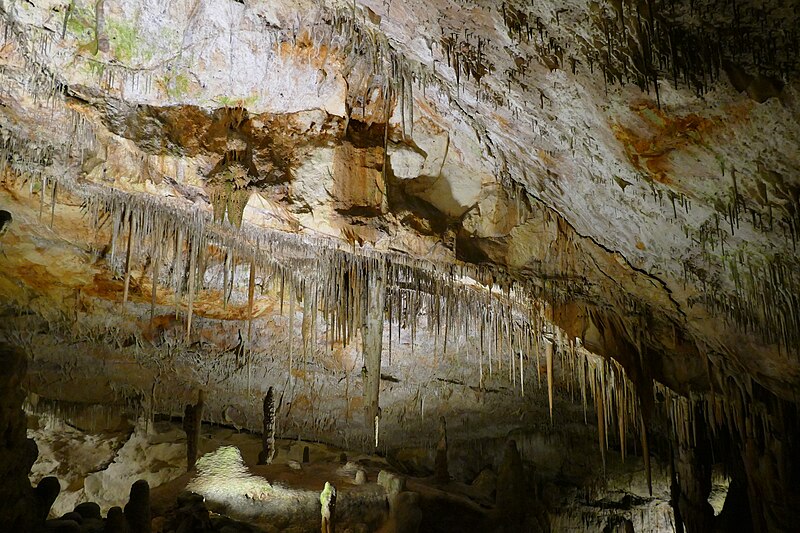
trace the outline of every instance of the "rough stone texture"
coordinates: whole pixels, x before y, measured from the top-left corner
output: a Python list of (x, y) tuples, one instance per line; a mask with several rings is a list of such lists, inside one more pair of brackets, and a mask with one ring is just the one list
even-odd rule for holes
[[(258, 425), (258, 406), (240, 400), (289, 378), (280, 428), (372, 449), (377, 435), (386, 446), (432, 445), (439, 416), (457, 410), (471, 415), (450, 436), (498, 438), (539, 418), (542, 403), (528, 401), (543, 372), (564, 420), (581, 417), (566, 406), (566, 396), (594, 402), (602, 430), (592, 436), (606, 465), (605, 439), (620, 429), (623, 455), (628, 430), (662, 441), (690, 442), (685, 427), (701, 426), (717, 458), (745, 465), (749, 491), (769, 496), (754, 518), (763, 528), (789, 521), (797, 496), (789, 470), (797, 428), (784, 419), (795, 410), (800, 379), (800, 332), (798, 236), (798, 11), (785, 2), (660, 1), (472, 2), (411, 0), (404, 2), (219, 1), (130, 2), (77, 0), (68, 21), (62, 1), (1, 2), (4, 34), (0, 50), (0, 124), (2, 161), (0, 295), (10, 317), (2, 334), (36, 355), (29, 387), (54, 399), (123, 404), (149, 399), (151, 412), (178, 413), (198, 385), (215, 389), (207, 417), (217, 418), (234, 404), (249, 427)], [(587, 375), (584, 349), (625, 370)], [(359, 291), (378, 266), (388, 267), (386, 292)], [(467, 312), (461, 288), (479, 294), (485, 313)], [(555, 365), (539, 366), (541, 342), (556, 342)], [(431, 267), (409, 277), (395, 253)], [(208, 218), (213, 235), (191, 230)], [(252, 272), (254, 248), (262, 251), (257, 274)], [(370, 355), (362, 378), (359, 347)], [(489, 302), (505, 299), (512, 304), (502, 311)], [(514, 329), (528, 320), (530, 338)], [(373, 304), (386, 314), (364, 313)], [(413, 422), (416, 442), (406, 441)]]
[(272, 463), (275, 453), (275, 409), (273, 388), (270, 386), (263, 400), (263, 418), (262, 441), (262, 449), (259, 455), (258, 463), (263, 465)]

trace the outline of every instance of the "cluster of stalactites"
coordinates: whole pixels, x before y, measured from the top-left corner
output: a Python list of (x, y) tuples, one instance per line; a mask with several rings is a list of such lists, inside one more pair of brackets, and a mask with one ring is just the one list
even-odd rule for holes
[(701, 439), (721, 437), (725, 435), (733, 438), (735, 442), (742, 443), (752, 440), (761, 443), (768, 441), (773, 434), (772, 419), (769, 407), (754, 396), (751, 381), (747, 378), (743, 384), (729, 379), (723, 382), (724, 390), (714, 390), (702, 393), (691, 393), (687, 396), (681, 395), (661, 383), (655, 382), (655, 392), (657, 399), (663, 399), (665, 410), (672, 427), (672, 431), (678, 443), (686, 447), (695, 447)]
[[(249, 273), (248, 300), (252, 299), (253, 285), (258, 280), (280, 282), (281, 292), (295, 295), (294, 299), (308, 303), (325, 317), (328, 342), (348, 344), (364, 321), (372, 274), (379, 268), (386, 273), (386, 321), (415, 331), (419, 316), (426, 316), (426, 327), (445, 343), (450, 339), (463, 338), (467, 331), (482, 330), (485, 349), (495, 355), (499, 368), (503, 365), (500, 353), (516, 353), (531, 345), (530, 337), (538, 334), (540, 309), (532, 306), (535, 287), (518, 285), (488, 268), (456, 263), (439, 264), (398, 253), (384, 252), (368, 247), (353, 250), (336, 240), (246, 227), (238, 228), (214, 223), (211, 213), (200, 209), (187, 209), (178, 204), (146, 194), (130, 194), (117, 190), (80, 184), (63, 177), (59, 182), (64, 189), (83, 198), (83, 207), (91, 223), (97, 227), (110, 229), (110, 265), (127, 279), (134, 264), (149, 265), (154, 291), (159, 284), (169, 286), (188, 308), (206, 280), (205, 272), (215, 265), (223, 270), (226, 302), (233, 286), (236, 273), (244, 267)], [(496, 348), (490, 348), (488, 339), (496, 339)]]
[[(611, 436), (617, 432), (621, 456), (627, 455), (628, 435), (638, 435), (645, 453), (647, 449), (646, 434), (633, 385), (617, 361), (600, 358), (579, 347), (545, 319), (546, 310), (535, 297), (533, 289), (516, 285), (491, 270), (460, 264), (435, 264), (400, 254), (380, 252), (370, 248), (350, 249), (332, 240), (213, 223), (213, 213), (187, 208), (147, 194), (135, 194), (83, 184), (61, 177), (60, 186), (83, 199), (84, 214), (99, 233), (107, 232), (110, 240), (109, 265), (125, 279), (122, 302), (127, 302), (132, 269), (149, 270), (151, 282), (151, 313), (165, 301), (156, 297), (160, 286), (173, 292), (176, 315), (185, 316), (187, 341), (192, 337), (193, 302), (201, 291), (222, 291), (222, 304), (226, 306), (236, 284), (235, 275), (247, 274), (247, 345), (251, 339), (256, 299), (255, 286), (271, 284), (280, 290), (281, 313), (288, 300), (289, 331), (294, 333), (295, 302), (303, 302), (302, 342), (303, 366), (317, 335), (319, 318), (324, 321), (326, 346), (349, 343), (364, 326), (375, 274), (379, 272), (385, 294), (384, 321), (388, 326), (388, 354), (391, 361), (393, 339), (400, 339), (401, 329), (410, 330), (412, 351), (419, 326), (434, 338), (435, 356), (446, 356), (449, 343), (467, 348), (458, 355), (464, 363), (478, 366), (481, 390), (487, 377), (507, 378), (523, 396), (534, 366), (539, 387), (545, 378), (552, 420), (556, 386), (561, 382), (572, 397), (579, 393), (585, 409), (592, 398), (598, 427), (598, 445), (604, 463)], [(211, 286), (216, 278), (204, 274), (213, 267), (223, 269), (223, 287)], [(293, 341), (289, 341), (289, 375), (293, 375)], [(556, 366), (564, 374), (556, 381)]]
[[(588, 399), (592, 398), (598, 430), (598, 445), (604, 468), (606, 464), (606, 455), (610, 442), (617, 440), (622, 461), (629, 455), (629, 435), (639, 440), (650, 487), (652, 491), (647, 430), (643, 417), (640, 400), (635, 386), (620, 363), (613, 359), (607, 359), (588, 352), (577, 343), (570, 340), (561, 338), (554, 345), (561, 347), (561, 367), (568, 376), (564, 381), (572, 401), (577, 401), (576, 394), (580, 394), (580, 400), (583, 406), (585, 418), (588, 422)], [(553, 364), (548, 362), (548, 368)]]

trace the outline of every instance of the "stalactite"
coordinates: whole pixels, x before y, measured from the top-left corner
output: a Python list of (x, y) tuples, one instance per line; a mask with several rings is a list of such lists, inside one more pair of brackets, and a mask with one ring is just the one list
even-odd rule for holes
[(309, 283), (303, 284), (303, 316), (301, 328), (303, 358), (302, 367), (304, 377), (307, 367), (307, 361), (312, 352), (314, 332), (313, 327), (313, 294)]
[(365, 371), (364, 398), (366, 425), (373, 428), (372, 440), (376, 443), (373, 450), (377, 448), (380, 411), (379, 403), (382, 339), (384, 318), (385, 273), (382, 262), (378, 267), (371, 272), (371, 277), (367, 280), (370, 296), (367, 307), (364, 328), (362, 334)]
[(191, 338), (191, 332), (193, 313), (193, 308), (195, 292), (196, 268), (197, 246), (197, 242), (192, 242), (190, 246), (189, 255), (188, 291), (186, 333), (186, 342), (189, 343)]
[(158, 240), (154, 245), (155, 251), (151, 266), (152, 270), (151, 279), (151, 294), (150, 317), (150, 325), (153, 326), (155, 307), (157, 299), (157, 290), (159, 275), (159, 268), (161, 253), (161, 244)]
[(290, 385), (293, 385), (294, 381), (294, 359), (293, 349), (294, 341), (294, 330), (295, 300), (296, 296), (294, 293), (293, 281), (290, 280), (288, 289), (289, 305), (288, 330), (288, 344), (289, 348), (288, 361), (288, 376)]
[(126, 250), (124, 283), (123, 296), (123, 306), (127, 302), (130, 280), (131, 260), (132, 240), (134, 231), (133, 216), (129, 214), (128, 221), (128, 236)]
[(650, 455), (649, 450), (649, 444), (647, 434), (647, 429), (644, 423), (643, 417), (640, 411), (639, 419), (641, 444), (642, 448), (642, 453), (646, 474), (649, 494), (652, 498), (652, 472)]
[(553, 424), (553, 343), (549, 341), (545, 341), (545, 350), (547, 377), (549, 413), (551, 425)]
[(248, 325), (247, 336), (248, 350), (252, 345), (252, 326), (254, 311), (255, 280), (256, 276), (256, 267), (255, 260), (251, 259), (249, 267), (248, 290), (248, 298), (247, 309)]
[(53, 184), (51, 202), (51, 207), (50, 228), (53, 229), (55, 209), (56, 204), (57, 186), (58, 185), (57, 181), (54, 181)]
[(183, 231), (179, 227), (175, 233), (175, 237), (173, 261), (172, 267), (173, 273), (174, 296), (175, 316), (176, 321), (179, 318), (180, 302), (182, 290), (183, 274), (184, 268), (182, 258), (183, 236)]
[(231, 268), (230, 263), (230, 258), (231, 256), (230, 251), (226, 251), (223, 262), (223, 283), (222, 290), (223, 306), (223, 310), (227, 310), (228, 296), (229, 274)]
[(605, 453), (606, 449), (606, 434), (605, 430), (606, 426), (604, 400), (604, 391), (601, 382), (595, 383), (595, 400), (598, 429), (598, 443), (601, 455), (604, 474), (606, 469), (606, 457)]

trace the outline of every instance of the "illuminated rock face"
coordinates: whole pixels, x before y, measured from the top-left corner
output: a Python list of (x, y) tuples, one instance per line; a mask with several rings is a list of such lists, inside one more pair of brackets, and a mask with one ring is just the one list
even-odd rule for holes
[[(698, 426), (714, 450), (722, 446), (748, 481), (750, 493), (778, 494), (763, 482), (772, 460), (791, 473), (791, 449), (764, 445), (771, 439), (790, 443), (800, 376), (800, 263), (798, 259), (800, 138), (797, 63), (797, 12), (781, 2), (606, 2), (470, 3), (435, 1), (328, 3), (297, 1), (3, 2), (0, 53), (0, 166), (3, 170), (0, 293), (9, 317), (3, 335), (32, 354), (29, 388), (46, 398), (113, 405), (143, 404), (150, 413), (179, 413), (199, 387), (207, 391), (207, 419), (260, 428), (261, 397), (275, 386), (279, 431), (370, 449), (435, 442), (439, 416), (447, 415), (449, 440), (479, 436), (488, 423), (497, 437), (546, 417), (581, 420), (584, 407), (598, 418), (601, 451), (612, 435), (622, 456), (633, 441), (646, 449), (648, 436), (695, 443)], [(781, 523), (788, 514), (772, 495), (764, 503), (764, 529)], [(375, 333), (375, 304), (384, 308), (382, 338)], [(453, 410), (469, 414), (463, 428), (449, 423)], [(689, 457), (684, 472), (707, 472)]]

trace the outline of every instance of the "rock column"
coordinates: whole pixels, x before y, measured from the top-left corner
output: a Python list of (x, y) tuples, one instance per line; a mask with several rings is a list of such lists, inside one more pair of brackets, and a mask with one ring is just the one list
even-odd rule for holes
[(373, 450), (377, 449), (380, 413), (379, 402), (381, 365), (382, 338), (384, 321), (385, 275), (382, 264), (370, 272), (366, 297), (366, 315), (363, 330), (363, 349), (365, 373), (364, 382), (365, 423), (371, 430), (371, 446)]
[(258, 465), (264, 465), (271, 464), (275, 454), (275, 411), (273, 387), (269, 387), (263, 401), (263, 421), (262, 448), (258, 458)]
[(183, 423), (183, 428), (186, 433), (187, 443), (187, 472), (194, 468), (198, 454), (204, 403), (204, 395), (203, 391), (198, 391), (198, 401), (196, 405), (186, 404)]

